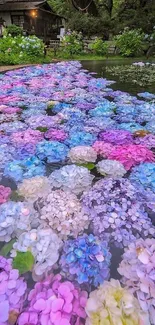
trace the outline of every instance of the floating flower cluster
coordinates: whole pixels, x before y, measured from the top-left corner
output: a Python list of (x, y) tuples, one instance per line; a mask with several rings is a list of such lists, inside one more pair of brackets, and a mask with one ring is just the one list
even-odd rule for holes
[(17, 241), (13, 244), (12, 257), (16, 256), (16, 252), (18, 251), (23, 252), (31, 251), (35, 259), (35, 264), (33, 269), (34, 277), (35, 278), (42, 276), (44, 273), (50, 271), (52, 267), (57, 261), (59, 257), (59, 250), (61, 246), (61, 241), (55, 233), (50, 229), (49, 228), (45, 229), (41, 229), (37, 228), (39, 229), (34, 229), (30, 231), (22, 233), (19, 237)]
[(155, 250), (155, 239), (151, 239), (147, 238), (146, 240), (140, 239), (135, 242), (130, 244), (123, 255), (123, 259), (119, 266), (118, 271), (122, 276), (122, 283), (134, 293), (139, 301), (141, 307), (143, 311), (149, 313), (151, 325), (155, 323), (155, 290), (154, 286), (155, 274), (154, 266)]
[(97, 165), (97, 169), (99, 173), (105, 176), (111, 176), (113, 178), (123, 177), (126, 173), (126, 171), (123, 165), (123, 164), (118, 161), (114, 160), (101, 160)]
[(53, 163), (65, 161), (66, 158), (69, 150), (68, 147), (60, 142), (56, 141), (47, 141), (45, 140), (39, 143), (38, 142), (36, 153), (37, 157), (41, 160), (47, 160), (48, 163)]
[(124, 166), (127, 169), (125, 170), (129, 170), (136, 165), (141, 163), (144, 162), (153, 162), (154, 160), (154, 156), (153, 152), (144, 146), (131, 144), (132, 145), (129, 145), (115, 146), (111, 151), (108, 156), (109, 159), (112, 159), (120, 161)]
[(150, 189), (155, 193), (155, 163), (143, 163), (145, 164), (140, 164), (140, 165), (135, 167), (132, 171), (130, 177), (130, 179), (138, 188), (139, 186), (145, 189), (149, 188)]
[(71, 149), (68, 155), (72, 163), (77, 163), (82, 164), (90, 162), (95, 162), (97, 158), (97, 155), (95, 151), (92, 147), (88, 146), (77, 146), (72, 148)]
[(111, 279), (109, 282), (105, 281), (98, 289), (90, 293), (90, 295), (87, 301), (86, 308), (86, 312), (88, 316), (86, 321), (86, 325), (98, 325), (103, 324), (112, 325), (116, 325), (120, 324), (121, 325), (125, 324), (138, 325), (142, 324), (145, 325), (151, 325), (148, 318), (147, 313), (142, 312), (142, 311), (137, 300), (129, 290), (122, 288), (118, 280)]
[(51, 181), (51, 186), (55, 187), (56, 188), (60, 188), (64, 190), (64, 191), (68, 191), (78, 195), (87, 189), (90, 188), (92, 182), (94, 178), (94, 176), (90, 174), (90, 172), (87, 168), (74, 165), (68, 165), (63, 167), (58, 170), (53, 171), (53, 172), (49, 177), (50, 183)]
[(106, 158), (109, 154), (110, 155), (111, 152), (113, 148), (113, 145), (109, 143), (106, 143), (102, 141), (96, 141), (93, 146), (93, 148), (97, 153), (99, 155), (102, 157)]
[(144, 207), (138, 199), (137, 193), (135, 189), (131, 183), (126, 179), (116, 179), (107, 178), (107, 179), (98, 181), (87, 193), (83, 195), (82, 201), (85, 212), (90, 215), (92, 221), (91, 228), (96, 235), (100, 236), (100, 238), (105, 238), (113, 242), (118, 246), (127, 246), (131, 241), (135, 241), (137, 237), (138, 238), (142, 237), (146, 238), (150, 235), (155, 235), (155, 228), (152, 224), (150, 219), (145, 211)]
[(0, 185), (0, 204), (2, 204), (8, 201), (11, 194), (11, 188), (3, 186), (4, 185)]
[(80, 132), (72, 132), (70, 135), (70, 136), (65, 142), (68, 146), (72, 148), (72, 147), (79, 146), (90, 146), (95, 142), (96, 138), (96, 136), (91, 133), (82, 131), (78, 131)]
[(110, 144), (117, 145), (127, 145), (132, 143), (133, 141), (133, 136), (131, 132), (123, 130), (108, 130), (104, 132), (101, 132), (99, 135), (99, 139), (105, 142), (112, 143)]
[(60, 264), (62, 269), (62, 274), (63, 272), (68, 279), (75, 280), (80, 284), (82, 283), (92, 285), (96, 287), (100, 284), (109, 278), (109, 270), (111, 255), (108, 248), (107, 242), (101, 241), (96, 237), (91, 234), (90, 235), (86, 235), (81, 236), (76, 239), (66, 241), (64, 246), (62, 255), (60, 260)]
[(51, 275), (43, 281), (36, 284), (33, 290), (29, 294), (28, 298), (29, 304), (28, 308), (21, 314), (18, 320), (18, 325), (35, 324), (35, 325), (39, 324), (68, 325), (72, 325), (76, 324), (79, 325), (83, 325), (85, 320), (86, 316), (85, 308), (87, 299), (87, 292), (81, 290), (75, 285), (69, 281), (64, 281), (59, 273), (58, 275), (54, 276)]
[(39, 175), (41, 176), (45, 174), (45, 167), (37, 157), (33, 156), (32, 157), (27, 159), (21, 160), (14, 160), (11, 162), (5, 165), (4, 174), (5, 177), (11, 178), (17, 182), (20, 182), (24, 180), (22, 179), (29, 178)]
[(36, 176), (28, 179), (24, 179), (23, 182), (18, 185), (18, 193), (19, 195), (24, 197), (27, 200), (31, 200), (33, 201), (40, 197), (46, 196), (50, 191), (51, 187), (50, 188), (50, 183), (48, 178), (44, 176)]
[(0, 324), (3, 325), (15, 324), (17, 320), (18, 316), (22, 309), (26, 296), (27, 285), (23, 278), (19, 276), (19, 271), (15, 269), (12, 268), (12, 261), (11, 259), (7, 259), (1, 256), (0, 257)]
[(142, 145), (150, 149), (153, 148), (155, 148), (155, 135), (151, 134), (148, 134), (143, 137), (138, 137), (134, 140), (135, 144)]
[(47, 197), (40, 199), (40, 198), (35, 202), (35, 206), (38, 211), (39, 217), (43, 222), (42, 224), (49, 227), (57, 232), (61, 238), (65, 239), (69, 236), (77, 237), (79, 233), (83, 233), (84, 229), (88, 229), (89, 222), (87, 214), (83, 212), (80, 202), (74, 194), (68, 193), (61, 190), (57, 190), (51, 192)]
[(24, 203), (18, 202), (9, 201), (0, 205), (0, 241), (4, 241), (8, 242), (9, 241), (23, 232), (30, 229), (32, 220), (34, 217), (33, 213), (34, 215), (33, 209), (28, 206), (27, 207)]
[(31, 144), (35, 144), (42, 140), (43, 138), (43, 134), (38, 130), (27, 129), (27, 130), (19, 132), (16, 132), (12, 134), (12, 138), (11, 140), (14, 145), (19, 146), (20, 144), (25, 145), (31, 143)]
[(64, 142), (62, 141), (66, 140), (67, 136), (67, 134), (62, 130), (52, 128), (48, 130), (45, 134), (45, 138), (51, 140), (59, 141), (60, 142)]

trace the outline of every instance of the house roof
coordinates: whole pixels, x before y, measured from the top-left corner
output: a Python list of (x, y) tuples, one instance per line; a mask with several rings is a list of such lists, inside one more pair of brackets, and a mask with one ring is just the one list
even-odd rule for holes
[(58, 15), (54, 13), (52, 9), (47, 2), (48, 1), (18, 1), (20, 0), (12, 1), (10, 0), (2, 4), (0, 2), (0, 12), (10, 11), (31, 10), (39, 8), (42, 9), (47, 12), (54, 15), (54, 16), (58, 16)]

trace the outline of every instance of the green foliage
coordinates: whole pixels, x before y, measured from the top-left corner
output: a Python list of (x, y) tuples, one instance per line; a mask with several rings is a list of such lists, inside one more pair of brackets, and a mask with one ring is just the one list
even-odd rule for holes
[(29, 271), (31, 271), (34, 264), (34, 258), (31, 252), (29, 251), (27, 252), (17, 252), (17, 254), (13, 261), (13, 267), (14, 269), (18, 269), (20, 274), (23, 274)]
[(22, 28), (13, 24), (11, 25), (9, 25), (6, 30), (7, 34), (8, 36), (9, 34), (13, 37), (17, 36), (22, 35)]
[(116, 36), (116, 46), (122, 56), (130, 57), (131, 56), (135, 56), (141, 53), (142, 53), (143, 47), (144, 34), (140, 29), (136, 30), (129, 30), (127, 27), (123, 32), (122, 34)]
[(43, 57), (43, 52), (44, 46), (42, 41), (35, 36), (23, 37), (25, 36), (18, 36), (12, 37), (11, 35), (7, 35), (2, 38), (0, 44), (0, 64), (17, 64), (31, 62), (36, 61), (36, 58)]
[(14, 243), (15, 243), (15, 241), (17, 240), (13, 239), (11, 241), (5, 244), (2, 248), (0, 252), (0, 255), (6, 257), (8, 255), (12, 248)]
[(108, 52), (108, 44), (105, 42), (100, 38), (96, 37), (89, 46), (91, 50), (92, 50), (94, 54), (99, 55), (106, 55)]
[(87, 168), (89, 170), (93, 170), (95, 168), (95, 164), (91, 163), (86, 163), (88, 164), (75, 164), (78, 166)]
[(83, 50), (83, 44), (82, 37), (82, 33), (78, 33), (75, 31), (68, 30), (66, 34), (62, 40), (62, 51), (67, 55), (71, 56), (71, 57), (75, 54), (80, 54)]

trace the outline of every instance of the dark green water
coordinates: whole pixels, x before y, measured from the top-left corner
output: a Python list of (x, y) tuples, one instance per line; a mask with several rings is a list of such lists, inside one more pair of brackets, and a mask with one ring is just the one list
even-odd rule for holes
[[(110, 73), (106, 72), (106, 66), (126, 65), (130, 65), (134, 62), (138, 62), (142, 60), (130, 59), (118, 59), (114, 60), (106, 59), (108, 60), (100, 61), (81, 61), (83, 68), (88, 70), (91, 72), (95, 72), (98, 74), (95, 76), (100, 77), (107, 78), (107, 79), (116, 81), (117, 82), (111, 86), (115, 90), (119, 90), (128, 92), (133, 95), (135, 95), (139, 92), (143, 92), (146, 91), (153, 93), (155, 93), (155, 82), (154, 80), (154, 84), (147, 86), (140, 86), (137, 84), (132, 83), (127, 81), (128, 82), (120, 82), (119, 77), (115, 76), (114, 76)], [(155, 58), (153, 59), (147, 59), (141, 61), (146, 62), (155, 63)]]

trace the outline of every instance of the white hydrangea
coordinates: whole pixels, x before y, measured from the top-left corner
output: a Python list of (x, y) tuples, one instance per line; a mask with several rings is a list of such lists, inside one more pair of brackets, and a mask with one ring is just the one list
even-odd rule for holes
[(31, 251), (35, 259), (35, 264), (33, 270), (33, 278), (36, 279), (41, 276), (46, 272), (50, 271), (59, 258), (59, 250), (62, 246), (62, 242), (59, 238), (56, 233), (55, 233), (49, 228), (43, 229), (37, 228), (39, 229), (34, 229), (30, 231), (22, 233), (14, 244), (13, 246), (13, 250), (11, 252), (11, 256), (15, 258), (17, 251), (24, 252)]
[(69, 151), (69, 155), (68, 155), (71, 161), (71, 162), (76, 163), (82, 163), (95, 162), (97, 158), (97, 154), (93, 148), (89, 146), (78, 146), (74, 147)]
[(74, 165), (68, 165), (63, 167), (58, 170), (55, 170), (49, 177), (50, 183), (51, 181), (51, 186), (55, 187), (56, 188), (60, 188), (64, 190), (64, 191), (68, 191), (73, 193), (77, 195), (90, 188), (91, 185), (94, 178), (94, 176), (90, 174), (90, 172), (87, 168)]
[(97, 163), (99, 164), (95, 165), (97, 166), (97, 171), (101, 174), (106, 176), (107, 175), (113, 178), (123, 177), (126, 173), (126, 169), (124, 168), (123, 164), (118, 161), (114, 160), (110, 160), (106, 159), (108, 160), (103, 160)]
[(73, 194), (61, 190), (57, 190), (52, 192), (45, 198), (39, 199), (35, 202), (34, 206), (38, 211), (38, 215), (41, 220), (41, 225), (46, 227), (49, 226), (59, 234), (62, 239), (67, 239), (68, 235), (69, 236), (77, 237), (79, 233), (83, 233), (84, 229), (87, 229), (89, 225), (88, 215), (83, 212), (80, 202), (77, 197)]
[(24, 179), (22, 183), (18, 185), (18, 194), (22, 196), (27, 200), (35, 201), (39, 196), (40, 197), (46, 196), (50, 191), (50, 184), (48, 178), (43, 176), (37, 176), (29, 179)]

